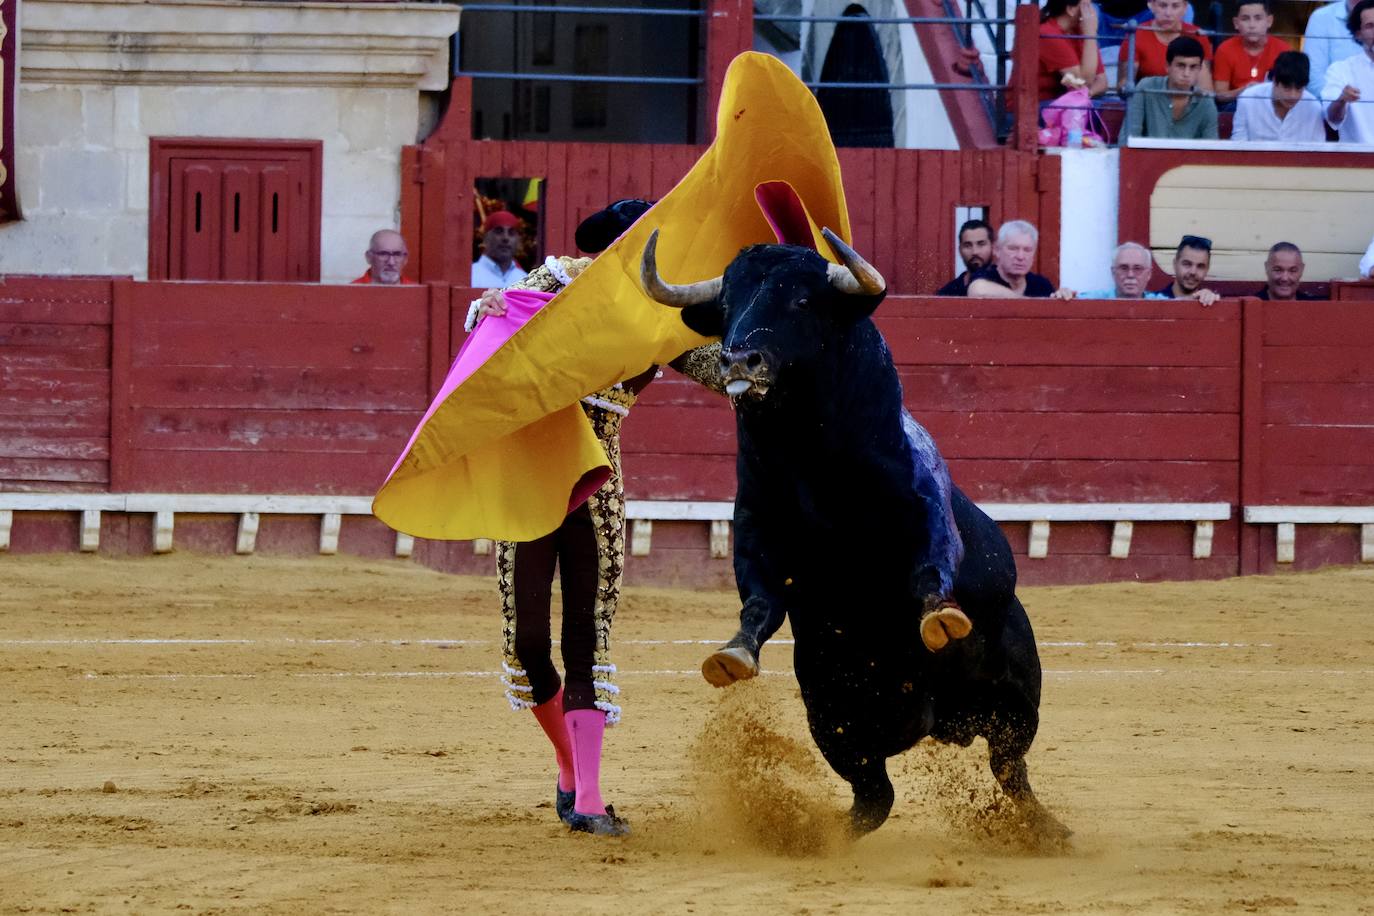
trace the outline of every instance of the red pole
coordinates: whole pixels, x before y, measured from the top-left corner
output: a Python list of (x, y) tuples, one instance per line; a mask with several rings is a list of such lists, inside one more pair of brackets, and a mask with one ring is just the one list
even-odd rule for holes
[(1014, 147), (1024, 151), (1034, 152), (1038, 146), (1038, 96), (1037, 79), (1039, 63), (1039, 7), (1035, 4), (1024, 4), (1016, 6), (1012, 83), (1013, 109), (1015, 114)]

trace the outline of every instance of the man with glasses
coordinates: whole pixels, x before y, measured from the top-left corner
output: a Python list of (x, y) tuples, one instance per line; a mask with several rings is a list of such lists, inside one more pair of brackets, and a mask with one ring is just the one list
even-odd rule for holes
[(1153, 266), (1153, 258), (1149, 249), (1138, 243), (1128, 241), (1118, 246), (1114, 251), (1111, 269), (1114, 282), (1114, 288), (1084, 291), (1078, 294), (1078, 299), (1164, 299), (1163, 294), (1145, 291)]
[(1222, 297), (1215, 291), (1201, 288), (1209, 269), (1212, 244), (1210, 239), (1192, 235), (1183, 235), (1173, 260), (1174, 278), (1169, 285), (1155, 292), (1162, 298), (1177, 299), (1194, 298), (1205, 307), (1209, 307)]
[(415, 285), (415, 281), (405, 278), (402, 273), (408, 258), (408, 249), (404, 238), (396, 231), (384, 229), (374, 232), (364, 258), (370, 266), (365, 273), (351, 282), (357, 284), (400, 285)]

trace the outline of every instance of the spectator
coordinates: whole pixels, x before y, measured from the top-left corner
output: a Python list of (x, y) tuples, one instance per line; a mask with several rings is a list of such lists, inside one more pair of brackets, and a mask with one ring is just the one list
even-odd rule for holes
[(1321, 102), (1303, 87), (1308, 84), (1309, 62), (1302, 52), (1284, 51), (1275, 61), (1270, 82), (1259, 83), (1246, 88), (1238, 97), (1231, 138), (1238, 141), (1280, 141), (1325, 142), (1326, 136)]
[[(1096, 97), (1105, 92), (1107, 85), (1105, 70), (1096, 37), (1098, 28), (1098, 11), (1091, 0), (1048, 0), (1041, 11), (1039, 74), (1039, 98), (1041, 102), (1049, 101), (1067, 89), (1088, 88), (1091, 96)], [(1083, 38), (1065, 38), (1066, 34)]]
[(386, 229), (376, 231), (372, 236), (364, 256), (369, 266), (363, 275), (350, 282), (355, 284), (400, 285), (414, 285), (414, 281), (408, 279), (403, 276), (403, 271), (408, 258), (408, 248), (402, 235), (398, 232)]
[(1183, 235), (1173, 260), (1174, 278), (1171, 284), (1155, 292), (1162, 298), (1177, 299), (1192, 298), (1197, 300), (1205, 307), (1209, 307), (1221, 297), (1214, 291), (1202, 288), (1209, 269), (1212, 243), (1210, 239), (1192, 235)]
[(1374, 238), (1370, 243), (1361, 259), (1359, 266), (1359, 275), (1361, 279), (1374, 279)]
[(504, 288), (526, 277), (526, 273), (514, 260), (515, 252), (521, 240), (519, 219), (508, 211), (498, 210), (488, 214), (481, 226), (483, 253), (472, 265), (470, 282), (473, 288)]
[(1310, 90), (1319, 95), (1325, 85), (1326, 73), (1331, 64), (1361, 52), (1361, 46), (1353, 39), (1347, 25), (1349, 15), (1360, 0), (1335, 0), (1312, 12), (1307, 22), (1301, 49), (1309, 56), (1311, 77)]
[(1153, 257), (1149, 249), (1138, 243), (1128, 241), (1118, 246), (1114, 251), (1111, 269), (1114, 282), (1114, 288), (1080, 292), (1077, 297), (1083, 299), (1166, 299), (1162, 294), (1145, 291), (1153, 268)]
[(1240, 0), (1233, 22), (1237, 34), (1224, 42), (1217, 48), (1213, 68), (1217, 104), (1228, 103), (1236, 98), (1245, 87), (1265, 81), (1280, 53), (1290, 51), (1287, 43), (1268, 34), (1273, 24), (1271, 0)]
[(1340, 142), (1374, 144), (1374, 0), (1360, 0), (1351, 11), (1347, 21), (1348, 32), (1358, 41), (1361, 50), (1353, 56), (1332, 63), (1326, 73), (1326, 80), (1321, 95), (1323, 103), (1327, 104), (1327, 122), (1338, 131)]
[(1130, 41), (1122, 42), (1118, 57), (1118, 89), (1128, 89), (1133, 78), (1136, 82), (1146, 77), (1164, 77), (1169, 69), (1168, 46), (1180, 36), (1190, 36), (1199, 43), (1204, 67), (1197, 80), (1198, 87), (1205, 91), (1212, 91), (1211, 75), (1205, 68), (1205, 63), (1212, 60), (1211, 44), (1196, 26), (1184, 21), (1184, 13), (1188, 6), (1187, 0), (1150, 0), (1149, 8), (1154, 17), (1142, 23), (1136, 31), (1135, 42), (1134, 74), (1131, 73), (1129, 62)]
[(1294, 243), (1282, 241), (1272, 246), (1265, 261), (1266, 286), (1256, 294), (1259, 299), (1275, 301), (1312, 300), (1318, 298), (1301, 292), (1299, 286), (1304, 270), (1304, 264), (1301, 251)]
[(937, 290), (936, 295), (962, 297), (968, 295), (968, 287), (972, 274), (987, 265), (991, 259), (993, 251), (992, 226), (982, 219), (967, 220), (960, 228), (958, 235), (960, 256), (966, 268), (964, 272)]
[(1130, 97), (1122, 137), (1152, 137), (1178, 139), (1218, 139), (1217, 110), (1212, 99), (1198, 91), (1198, 82), (1203, 66), (1202, 46), (1197, 39), (1187, 36), (1173, 39), (1167, 50), (1168, 71), (1166, 76), (1150, 76), (1139, 81)]
[(971, 274), (968, 290), (968, 296), (994, 298), (1026, 297), (1047, 298), (1053, 296), (1072, 299), (1072, 294), (1065, 291), (1057, 292), (1048, 278), (1030, 271), (1035, 258), (1039, 232), (1031, 223), (1020, 220), (1014, 220), (1003, 224), (998, 231), (992, 262)]

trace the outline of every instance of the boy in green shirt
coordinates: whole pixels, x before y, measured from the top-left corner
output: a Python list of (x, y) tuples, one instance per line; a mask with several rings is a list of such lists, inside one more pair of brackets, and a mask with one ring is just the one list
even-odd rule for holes
[(1202, 69), (1204, 55), (1202, 47), (1196, 39), (1183, 35), (1171, 41), (1166, 50), (1167, 76), (1145, 78), (1138, 81), (1129, 101), (1122, 138), (1142, 136), (1156, 138), (1189, 139), (1217, 139), (1217, 109), (1211, 97), (1199, 93), (1196, 88)]

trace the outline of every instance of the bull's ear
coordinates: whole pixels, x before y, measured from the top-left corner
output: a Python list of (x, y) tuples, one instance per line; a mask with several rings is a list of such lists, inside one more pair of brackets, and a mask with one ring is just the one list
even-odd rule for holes
[(874, 295), (858, 294), (843, 294), (837, 297), (836, 308), (836, 314), (841, 320), (855, 322), (871, 316), (878, 306), (885, 299), (886, 289)]
[(681, 317), (685, 325), (692, 330), (705, 337), (722, 337), (724, 330), (724, 308), (717, 298), (708, 302), (694, 304), (683, 307), (681, 311)]

